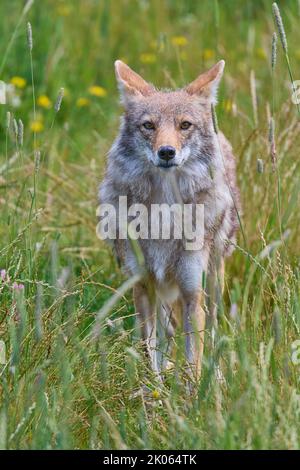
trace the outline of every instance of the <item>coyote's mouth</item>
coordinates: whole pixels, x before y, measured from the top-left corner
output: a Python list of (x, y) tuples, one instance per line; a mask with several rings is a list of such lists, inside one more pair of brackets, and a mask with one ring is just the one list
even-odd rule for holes
[(180, 166), (177, 164), (172, 162), (171, 164), (171, 162), (167, 163), (169, 162), (162, 163), (162, 162), (157, 165), (158, 167), (159, 168), (167, 169), (169, 168), (176, 167)]

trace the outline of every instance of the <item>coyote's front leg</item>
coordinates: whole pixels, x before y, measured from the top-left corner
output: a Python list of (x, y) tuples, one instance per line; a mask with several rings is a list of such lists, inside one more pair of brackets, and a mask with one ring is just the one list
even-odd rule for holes
[(188, 365), (188, 373), (196, 382), (200, 380), (204, 341), (205, 318), (204, 303), (204, 294), (202, 288), (199, 292), (191, 294), (187, 297), (183, 299), (183, 323), (185, 338), (185, 348), (186, 358)]
[(224, 288), (224, 276), (225, 268), (224, 257), (220, 256), (216, 256), (211, 258), (210, 263), (210, 267), (207, 280), (207, 284), (206, 288), (207, 294), (207, 307), (208, 311), (207, 320), (207, 325), (209, 329), (213, 332), (217, 329), (218, 323), (217, 314), (218, 316), (218, 310), (221, 304)]
[(185, 337), (185, 348), (186, 360), (188, 364), (188, 372), (192, 379), (198, 382), (200, 378), (204, 343), (205, 315), (204, 303), (205, 303), (204, 291), (202, 287), (202, 281), (207, 270), (208, 265), (209, 253), (209, 249), (204, 249), (196, 254), (190, 254), (185, 257), (180, 264), (180, 286), (182, 305), (183, 326)]
[(160, 373), (158, 365), (156, 347), (157, 347), (156, 328), (156, 300), (154, 291), (149, 292), (149, 286), (146, 287), (143, 283), (139, 283), (134, 286), (133, 292), (135, 308), (140, 327), (142, 337), (145, 342), (147, 352), (149, 356), (152, 369), (160, 379)]

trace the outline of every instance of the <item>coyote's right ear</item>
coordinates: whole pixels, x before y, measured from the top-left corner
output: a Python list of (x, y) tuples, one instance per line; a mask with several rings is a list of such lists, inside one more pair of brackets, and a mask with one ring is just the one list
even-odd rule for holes
[(131, 96), (148, 96), (154, 92), (155, 90), (154, 86), (148, 83), (139, 75), (135, 72), (128, 66), (118, 59), (115, 63), (115, 71), (118, 84), (123, 100)]

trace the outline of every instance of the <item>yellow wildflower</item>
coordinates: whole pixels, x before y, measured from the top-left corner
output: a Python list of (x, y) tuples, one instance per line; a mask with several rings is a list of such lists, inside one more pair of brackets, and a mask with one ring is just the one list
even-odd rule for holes
[(77, 107), (84, 107), (89, 105), (90, 103), (89, 99), (82, 97), (81, 97), (77, 99), (76, 104)]
[(71, 10), (72, 10), (70, 6), (66, 5), (61, 5), (57, 7), (57, 14), (60, 16), (69, 16), (71, 12)]
[(213, 58), (214, 58), (215, 54), (214, 50), (210, 49), (204, 49), (203, 54), (204, 61), (205, 60), (209, 60)]
[(25, 87), (26, 85), (26, 80), (23, 78), (19, 76), (15, 76), (11, 79), (10, 83), (14, 85), (16, 87), (21, 89)]
[(150, 48), (155, 50), (158, 49), (158, 41), (156, 40), (152, 40), (149, 45), (150, 45)]
[(155, 399), (159, 399), (160, 395), (159, 391), (158, 390), (154, 390), (152, 393), (153, 398)]
[(140, 56), (140, 61), (145, 64), (149, 64), (157, 62), (156, 61), (156, 55), (152, 53), (142, 53)]
[(261, 48), (257, 48), (256, 51), (256, 56), (261, 59), (266, 59), (267, 57), (266, 51), (263, 48), (259, 47)]
[(230, 112), (232, 111), (233, 104), (231, 100), (229, 99), (228, 99), (224, 101), (223, 106), (224, 110), (229, 113)]
[(186, 37), (184, 36), (175, 36), (171, 38), (171, 41), (174, 46), (184, 47), (185, 46), (188, 44), (188, 41)]
[(89, 88), (88, 90), (91, 95), (99, 97), (105, 97), (107, 94), (107, 92), (103, 87), (95, 85), (90, 87)]
[(44, 127), (43, 123), (39, 120), (35, 120), (30, 123), (30, 128), (32, 132), (37, 133), (42, 132), (44, 128)]
[(52, 104), (51, 100), (45, 95), (40, 95), (37, 100), (37, 104), (41, 107), (48, 109), (51, 108)]

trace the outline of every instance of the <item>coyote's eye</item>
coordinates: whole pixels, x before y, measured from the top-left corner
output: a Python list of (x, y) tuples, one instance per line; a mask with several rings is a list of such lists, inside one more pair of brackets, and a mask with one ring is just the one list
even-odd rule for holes
[(193, 124), (188, 121), (183, 121), (182, 123), (181, 121), (180, 128), (180, 129), (185, 130), (189, 129), (192, 125)]
[(154, 130), (155, 128), (155, 124), (154, 126), (153, 122), (149, 121), (147, 121), (143, 123), (143, 127), (148, 130)]

